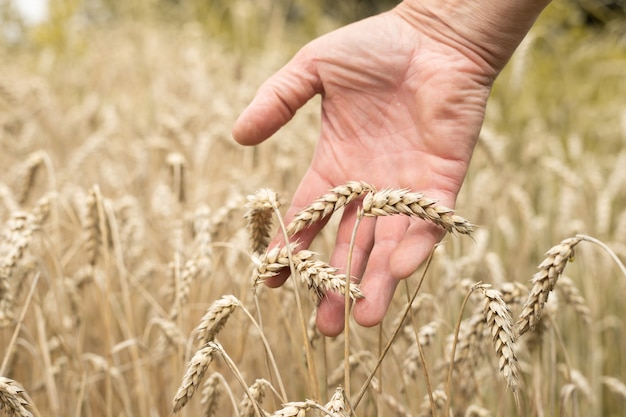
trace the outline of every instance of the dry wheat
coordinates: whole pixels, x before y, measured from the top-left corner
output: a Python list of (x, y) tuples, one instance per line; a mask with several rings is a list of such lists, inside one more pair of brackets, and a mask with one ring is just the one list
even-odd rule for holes
[(212, 235), (213, 225), (211, 217), (211, 211), (208, 205), (201, 205), (194, 211), (194, 248), (193, 257), (203, 277), (208, 277), (211, 271), (213, 262)]
[(37, 174), (44, 162), (45, 154), (43, 151), (36, 151), (28, 156), (22, 167), (20, 168), (20, 172), (18, 178), (18, 183), (16, 193), (18, 204), (24, 204), (28, 198), (34, 185)]
[(0, 237), (0, 327), (6, 326), (12, 322), (13, 318), (13, 301), (14, 295), (11, 281), (18, 264), (23, 257), (26, 250), (31, 243), (33, 230), (35, 226), (35, 221), (33, 216), (25, 212), (14, 212), (11, 217), (7, 222), (3, 233)]
[(101, 248), (103, 239), (102, 236), (101, 224), (102, 220), (100, 216), (103, 212), (102, 203), (103, 205), (102, 198), (98, 185), (94, 185), (90, 190), (86, 201), (87, 210), (84, 229), (85, 229), (85, 248), (87, 255), (87, 262), (93, 266), (96, 264), (98, 256), (98, 252)]
[(195, 331), (199, 345), (204, 345), (209, 342), (213, 341), (215, 337), (224, 326), (228, 319), (234, 311), (240, 304), (240, 302), (234, 295), (224, 295), (213, 303), (202, 318), (198, 326)]
[(170, 312), (169, 316), (171, 320), (175, 320), (178, 316), (182, 308), (186, 303), (190, 292), (192, 283), (197, 277), (199, 273), (199, 269), (194, 259), (186, 261), (180, 273), (180, 277), (178, 285), (176, 287), (176, 294), (173, 306)]
[(538, 267), (540, 271), (535, 274), (532, 279), (533, 284), (530, 293), (517, 322), (517, 331), (520, 336), (530, 330), (534, 329), (541, 318), (542, 311), (550, 293), (554, 288), (568, 261), (572, 260), (574, 255), (574, 247), (583, 239), (579, 236), (565, 239), (555, 246), (548, 250), (545, 258)]
[(331, 412), (333, 416), (340, 417), (346, 417), (350, 416), (350, 411), (346, 404), (345, 392), (342, 386), (338, 386), (332, 396), (330, 400), (325, 404), (324, 408)]
[(592, 318), (591, 310), (586, 301), (574, 283), (573, 280), (564, 275), (559, 278), (559, 284), (557, 289), (562, 298), (567, 304), (571, 305), (578, 316), (585, 324), (591, 324)]
[(259, 254), (263, 253), (266, 249), (269, 242), (272, 225), (272, 218), (274, 213), (274, 209), (279, 207), (277, 196), (273, 190), (267, 189), (260, 189), (253, 195), (247, 197), (247, 202), (245, 206), (246, 210), (244, 217), (246, 220), (246, 226), (248, 230), (250, 238), (250, 245), (252, 253)]
[(202, 381), (207, 370), (213, 359), (213, 355), (217, 348), (209, 343), (198, 350), (191, 359), (186, 368), (185, 374), (172, 403), (172, 412), (176, 413), (188, 403), (198, 388)]
[(183, 203), (186, 199), (185, 186), (185, 168), (187, 163), (185, 158), (181, 153), (174, 152), (167, 155), (166, 163), (169, 167), (172, 181), (172, 191), (175, 198), (179, 203)]
[(239, 417), (252, 417), (255, 415), (257, 408), (261, 410), (261, 405), (266, 394), (266, 388), (270, 385), (268, 381), (264, 379), (258, 379), (248, 388), (248, 392), (244, 396), (239, 405)]
[(0, 407), (9, 417), (33, 417), (32, 413), (26, 408), (29, 404), (23, 397), (22, 393), (26, 391), (16, 382), (8, 378), (0, 376)]
[[(288, 247), (274, 247), (259, 258), (253, 258), (256, 267), (253, 276), (253, 286), (255, 287), (265, 280), (277, 275), (280, 271), (290, 269), (289, 252), (292, 252), (293, 265), (300, 278), (308, 287), (315, 302), (319, 301), (327, 291), (332, 291), (345, 294), (347, 278), (345, 274), (339, 274), (337, 268), (331, 266), (325, 262), (314, 258), (316, 254), (312, 251), (304, 250), (293, 253), (299, 243), (291, 243)], [(350, 297), (354, 300), (364, 297), (357, 285), (350, 285)]]
[(222, 391), (220, 383), (221, 378), (219, 374), (215, 373), (208, 377), (203, 386), (202, 392), (201, 403), (203, 406), (204, 414), (203, 412), (203, 417), (211, 417), (216, 414), (217, 409), (217, 405)]
[(516, 392), (518, 387), (519, 372), (519, 368), (516, 350), (516, 337), (513, 331), (513, 323), (509, 308), (503, 300), (500, 292), (491, 288), (481, 288), (484, 295), (483, 313), (488, 327), (499, 364), (499, 369), (511, 391)]
[(455, 214), (452, 209), (437, 204), (437, 201), (428, 197), (421, 193), (411, 192), (405, 189), (385, 189), (375, 192), (371, 192), (365, 196), (363, 203), (363, 214), (366, 216), (382, 216), (395, 215), (399, 214), (418, 217), (424, 220), (429, 221), (441, 227), (449, 232), (455, 232), (463, 234), (471, 234), (475, 227), (467, 220)]
[[(434, 404), (435, 410), (432, 409), (430, 398), (428, 394), (424, 396), (423, 400), (420, 407), (419, 417), (436, 417), (440, 412), (444, 411), (444, 415), (447, 415), (444, 410), (446, 406), (448, 400), (447, 395), (444, 391), (440, 389), (432, 390), (432, 399)], [(437, 413), (433, 415), (433, 411)]]
[(305, 228), (318, 221), (325, 219), (334, 212), (338, 210), (367, 193), (374, 190), (373, 186), (362, 181), (350, 181), (345, 184), (335, 187), (312, 203), (307, 207), (296, 214), (293, 220), (288, 224), (287, 229), (288, 235), (292, 236)]
[(617, 378), (608, 376), (604, 376), (602, 379), (602, 383), (608, 387), (610, 391), (619, 395), (626, 401), (626, 384)]

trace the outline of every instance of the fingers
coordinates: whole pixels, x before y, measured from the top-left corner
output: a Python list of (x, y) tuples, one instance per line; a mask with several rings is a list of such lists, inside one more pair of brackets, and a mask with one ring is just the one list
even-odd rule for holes
[[(373, 326), (381, 321), (390, 303), (398, 281), (390, 272), (389, 264), (391, 255), (404, 235), (409, 223), (409, 219), (405, 217), (376, 218), (374, 234), (371, 229), (374, 225), (370, 223), (364, 223), (366, 227), (371, 228), (363, 233), (362, 250), (367, 249), (365, 238), (369, 235), (375, 237), (368, 256), (366, 251), (352, 261), (356, 272), (363, 272), (363, 278), (359, 286), (366, 298), (356, 302), (353, 312), (356, 322), (364, 326)], [(328, 336), (338, 335), (343, 329), (345, 308), (343, 302), (343, 297), (335, 294), (329, 294), (321, 302), (318, 310), (317, 323), (319, 331)], [(346, 251), (337, 246), (332, 259), (345, 259)], [(358, 254), (361, 250), (354, 252)]]
[(399, 243), (391, 255), (390, 262), (390, 274), (398, 279), (403, 279), (409, 277), (428, 257), (437, 243), (444, 237), (445, 231), (435, 225), (429, 224), (419, 221), (410, 225), (403, 239)]
[[(358, 324), (369, 327), (379, 324), (386, 314), (400, 280), (409, 277), (428, 258), (434, 246), (443, 236), (445, 232), (436, 226), (420, 221), (398, 216), (378, 218), (375, 226), (374, 243), (370, 253), (362, 253), (353, 260), (353, 267), (356, 273), (364, 268), (360, 288), (366, 298), (357, 301), (354, 306), (353, 315)], [(344, 296), (329, 292), (319, 305), (317, 317), (317, 326), (321, 333), (327, 336), (336, 336), (344, 330)], [(341, 259), (345, 256), (338, 245), (332, 259)]]
[(309, 52), (310, 48), (305, 47), (286, 65), (264, 83), (260, 87), (255, 97), (235, 122), (232, 133), (236, 141), (244, 145), (256, 145), (269, 137), (292, 118), (298, 109), (304, 105), (308, 100), (321, 91), (321, 85), (314, 67), (314, 63)]

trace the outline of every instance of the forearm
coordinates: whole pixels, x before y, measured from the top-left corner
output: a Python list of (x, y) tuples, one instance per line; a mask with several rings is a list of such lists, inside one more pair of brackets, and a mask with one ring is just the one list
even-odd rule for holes
[(485, 62), (496, 74), (502, 69), (544, 8), (549, 4), (550, 0), (404, 0), (393, 11), (416, 27), (430, 27), (433, 37), (457, 47), (464, 48), (468, 53)]

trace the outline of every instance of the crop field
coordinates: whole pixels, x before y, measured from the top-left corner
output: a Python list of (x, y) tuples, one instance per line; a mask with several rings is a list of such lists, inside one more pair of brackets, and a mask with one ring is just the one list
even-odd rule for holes
[[(514, 55), (494, 86), (481, 136), (453, 215), (416, 191), (377, 192), (356, 178), (320, 197), (328, 211), (340, 211), (342, 204), (360, 204), (371, 214), (415, 215), (451, 230), (426, 263), (399, 287), (383, 324), (368, 329), (351, 322), (347, 335), (325, 338), (313, 326), (316, 303), (326, 290), (346, 292), (346, 278), (327, 264), (333, 245), (338, 212), (306, 252), (293, 246), (265, 253), (266, 236), (300, 227), (283, 223), (282, 216), (311, 158), (319, 132), (319, 97), (311, 101), (277, 135), (255, 148), (240, 147), (229, 134), (234, 121), (267, 77), (282, 66), (306, 40), (341, 24), (319, 11), (316, 24), (305, 20), (299, 28), (264, 2), (233, 1), (219, 33), (198, 21), (165, 22), (154, 15), (86, 24), (78, 19), (57, 21), (26, 32), (27, 41), (6, 41), (0, 47), (0, 411), (10, 416), (50, 417), (263, 416), (626, 416), (626, 137), (626, 33), (623, 22), (594, 27), (583, 26), (566, 4), (551, 4)], [(279, 269), (291, 269), (294, 276), (276, 290), (261, 281)], [(322, 215), (318, 206), (304, 215), (314, 219)], [(358, 286), (350, 284), (348, 296), (359, 298)], [(463, 218), (475, 226), (469, 237)]]

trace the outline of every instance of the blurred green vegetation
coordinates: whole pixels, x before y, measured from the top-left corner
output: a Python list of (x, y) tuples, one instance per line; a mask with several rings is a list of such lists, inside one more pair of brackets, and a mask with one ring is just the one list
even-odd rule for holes
[[(262, 47), (276, 40), (301, 43), (333, 28), (392, 8), (400, 0), (346, 0), (339, 2), (328, 0), (311, 1), (306, 0), (122, 0), (49, 0), (49, 19), (34, 27), (27, 27), (8, 1), (0, 2), (0, 22), (5, 29), (2, 33), (6, 44), (52, 47), (61, 51), (74, 45), (81, 37), (75, 35), (84, 29), (130, 22), (173, 25), (198, 24), (209, 35), (241, 48)], [(619, 26), (624, 26), (625, 0), (555, 0), (551, 6), (550, 19), (561, 28), (602, 26), (617, 21)]]
[(0, 11), (0, 21), (4, 27), (11, 27), (10, 33), (4, 32), (3, 41), (13, 45), (42, 47), (52, 47), (58, 50), (64, 50), (75, 45), (80, 36), (75, 35), (82, 30), (131, 22), (172, 25), (198, 24), (209, 35), (241, 48), (261, 47), (275, 40), (290, 40), (301, 42), (316, 36), (339, 25), (390, 9), (396, 4), (398, 0), (349, 0), (337, 3), (329, 0), (312, 2), (307, 0), (138, 0), (131, 1), (119, 0), (49, 0), (49, 19), (34, 27), (26, 26), (10, 2), (3, 2)]

